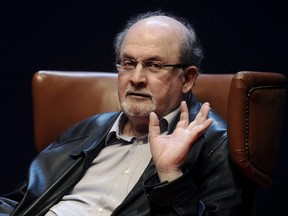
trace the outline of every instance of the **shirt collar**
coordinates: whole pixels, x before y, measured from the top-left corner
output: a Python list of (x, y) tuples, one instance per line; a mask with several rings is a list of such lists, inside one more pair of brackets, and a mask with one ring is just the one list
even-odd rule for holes
[[(180, 111), (180, 107), (177, 108), (165, 116), (160, 120), (160, 127), (161, 133), (165, 133), (168, 134), (171, 130), (173, 127), (174, 123), (179, 115)], [(161, 121), (167, 122), (164, 124), (166, 124), (166, 128), (161, 129)]]
[[(135, 137), (129, 136), (126, 136), (122, 134), (120, 134), (120, 132), (124, 126), (124, 125), (128, 119), (126, 115), (122, 112), (118, 117), (109, 132), (106, 139), (105, 145), (112, 145), (118, 143), (125, 143), (129, 144), (133, 143), (134, 140), (138, 138)], [(162, 118), (159, 122), (161, 134), (168, 134), (171, 130), (173, 126), (176, 119), (180, 112), (180, 107), (177, 108)], [(140, 138), (143, 140), (147, 140), (147, 135)]]

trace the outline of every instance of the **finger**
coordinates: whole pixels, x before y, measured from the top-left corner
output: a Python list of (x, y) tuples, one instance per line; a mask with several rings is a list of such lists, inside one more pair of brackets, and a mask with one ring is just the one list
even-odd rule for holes
[(210, 110), (211, 110), (210, 105), (210, 104), (206, 102), (206, 103), (203, 104), (200, 109), (198, 113), (195, 118), (196, 121), (198, 122), (205, 121), (208, 117)]
[(195, 118), (188, 126), (189, 130), (194, 129), (196, 128), (193, 128), (204, 123), (208, 118), (209, 113), (211, 109), (209, 103), (204, 103), (201, 107), (198, 113)]
[(191, 144), (193, 144), (198, 138), (202, 136), (206, 129), (212, 124), (213, 120), (212, 119), (208, 119), (200, 125), (195, 126), (191, 131), (190, 129), (191, 133), (190, 137), (191, 139)]
[(205, 102), (202, 106), (200, 110), (201, 113), (203, 117), (208, 118), (208, 115), (211, 109), (210, 104), (207, 102)]
[(155, 114), (157, 113), (151, 112), (149, 118), (149, 138), (150, 140), (160, 135), (160, 129), (158, 116)]
[(177, 127), (184, 128), (186, 128), (188, 126), (189, 122), (189, 116), (187, 104), (185, 101), (182, 101), (180, 106), (180, 110), (181, 114), (180, 115), (180, 119), (177, 125)]

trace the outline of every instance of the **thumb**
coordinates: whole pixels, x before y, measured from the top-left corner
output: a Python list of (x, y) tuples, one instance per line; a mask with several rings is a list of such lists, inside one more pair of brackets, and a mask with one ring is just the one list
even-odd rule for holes
[(150, 140), (154, 138), (155, 137), (159, 136), (160, 134), (159, 120), (157, 115), (155, 114), (157, 113), (151, 112), (149, 118), (149, 138)]

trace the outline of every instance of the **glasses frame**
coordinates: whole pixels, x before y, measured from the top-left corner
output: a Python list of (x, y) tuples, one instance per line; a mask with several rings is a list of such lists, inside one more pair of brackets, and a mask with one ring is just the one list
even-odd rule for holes
[[(126, 58), (119, 58), (116, 62), (116, 67), (118, 71), (129, 72), (130, 72), (134, 71), (138, 64), (141, 63), (143, 69), (150, 72), (155, 73), (157, 73), (161, 71), (167, 67), (181, 68), (185, 68), (189, 66), (188, 65), (182, 64), (165, 64), (161, 61), (156, 60), (138, 61), (134, 59)], [(135, 68), (131, 69), (123, 69), (120, 67), (124, 67), (121, 64), (123, 60), (128, 60), (134, 63), (134, 67), (133, 65), (131, 65)], [(146, 64), (149, 62), (156, 62), (160, 65), (161, 65), (160, 69), (155, 71), (154, 71), (150, 69), (149, 71), (149, 67)]]

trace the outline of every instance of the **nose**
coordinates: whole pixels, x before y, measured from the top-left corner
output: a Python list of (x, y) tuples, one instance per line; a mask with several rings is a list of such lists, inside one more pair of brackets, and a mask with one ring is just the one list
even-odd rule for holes
[(147, 81), (147, 77), (142, 64), (140, 63), (138, 63), (131, 75), (130, 82), (136, 86), (142, 85), (146, 85)]

